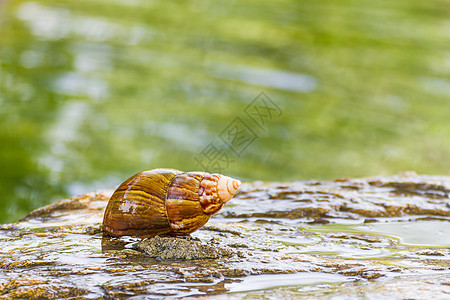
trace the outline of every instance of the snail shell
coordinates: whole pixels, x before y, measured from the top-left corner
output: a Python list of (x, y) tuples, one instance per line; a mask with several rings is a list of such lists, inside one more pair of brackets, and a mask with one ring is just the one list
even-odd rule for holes
[(211, 174), (204, 172), (184, 172), (173, 169), (154, 169), (135, 174), (120, 185), (112, 195), (106, 208), (103, 221), (103, 230), (112, 236), (118, 237), (123, 236), (132, 236), (143, 238), (158, 235), (188, 235), (203, 226), (209, 219), (211, 215), (219, 211), (225, 203), (231, 199), (239, 186), (241, 181), (219, 174)]

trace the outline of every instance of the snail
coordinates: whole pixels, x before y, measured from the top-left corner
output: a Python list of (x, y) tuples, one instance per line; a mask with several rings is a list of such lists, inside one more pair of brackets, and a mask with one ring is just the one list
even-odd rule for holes
[(145, 238), (157, 235), (188, 235), (206, 224), (211, 215), (219, 211), (225, 203), (231, 199), (239, 186), (241, 181), (219, 174), (212, 174), (204, 172), (184, 172), (173, 169), (154, 169), (141, 172), (134, 175), (121, 184), (115, 191), (108, 202), (104, 215), (103, 224), (103, 230), (113, 237), (130, 236)]

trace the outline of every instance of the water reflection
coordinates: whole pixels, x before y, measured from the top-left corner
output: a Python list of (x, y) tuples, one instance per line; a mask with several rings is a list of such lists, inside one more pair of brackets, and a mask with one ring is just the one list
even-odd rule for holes
[(68, 37), (70, 35), (78, 35), (88, 40), (99, 41), (106, 41), (115, 38), (129, 37), (128, 32), (118, 24), (106, 20), (100, 17), (96, 18), (85, 16), (79, 16), (72, 14), (69, 9), (58, 7), (49, 7), (33, 2), (23, 2), (17, 11), (17, 17), (25, 22), (37, 38), (44, 40), (56, 40)]
[(317, 81), (314, 77), (303, 74), (288, 72), (281, 70), (274, 70), (259, 68), (248, 67), (248, 66), (219, 65), (218, 67), (214, 68), (215, 76), (222, 78), (240, 80), (246, 83), (257, 85), (263, 87), (275, 88), (288, 91), (303, 92), (305, 93), (313, 91), (317, 85)]
[[(210, 141), (216, 141), (223, 130), (263, 91), (283, 110), (283, 115), (263, 129), (255, 130), (258, 139), (239, 155), (235, 155), (225, 173), (241, 179), (278, 181), (298, 179), (389, 174), (411, 169), (427, 173), (447, 173), (450, 168), (448, 157), (450, 147), (448, 111), (448, 28), (445, 10), (439, 0), (417, 3), (382, 0), (357, 3), (345, 1), (336, 6), (335, 1), (266, 3), (221, 1), (212, 5), (197, 2), (131, 1), (72, 1), (40, 0), (3, 2), (1, 7), (0, 52), (0, 222), (17, 220), (32, 209), (61, 198), (95, 189), (112, 187), (138, 171), (158, 167), (169, 167), (187, 170), (199, 169), (195, 157)], [(218, 145), (222, 151), (230, 150), (223, 143)]]

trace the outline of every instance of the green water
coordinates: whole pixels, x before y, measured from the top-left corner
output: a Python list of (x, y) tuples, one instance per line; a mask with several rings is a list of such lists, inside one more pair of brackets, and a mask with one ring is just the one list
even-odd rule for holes
[[(259, 1), (83, 1), (16, 1), (0, 1), (0, 222), (15, 221), (32, 209), (59, 199), (99, 188), (113, 187), (132, 174), (145, 169), (167, 167), (189, 170), (207, 169), (233, 175), (244, 180), (285, 180), (390, 174), (408, 170), (431, 174), (447, 174), (450, 169), (450, 65), (449, 2), (444, 0), (312, 1), (283, 0), (266, 3)], [(234, 128), (248, 133), (242, 140), (229, 140)], [(250, 104), (261, 92), (265, 94), (256, 103)], [(256, 109), (263, 115), (248, 115)], [(268, 103), (268, 110), (257, 104)], [(231, 149), (224, 141), (232, 142)]]

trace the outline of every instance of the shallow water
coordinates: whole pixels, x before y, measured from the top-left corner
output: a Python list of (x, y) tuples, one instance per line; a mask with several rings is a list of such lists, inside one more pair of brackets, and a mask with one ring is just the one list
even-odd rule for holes
[(368, 225), (326, 225), (306, 227), (309, 230), (316, 232), (339, 232), (360, 233), (390, 238), (398, 241), (398, 244), (407, 246), (432, 247), (439, 247), (441, 248), (450, 247), (450, 221), (404, 221), (392, 220), (381, 223), (375, 223)]
[(384, 223), (374, 224), (365, 228), (358, 228), (358, 230), (371, 232), (390, 236), (399, 239), (399, 243), (403, 245), (427, 247), (450, 247), (450, 222), (434, 221), (415, 221), (417, 222), (394, 223)]
[(348, 280), (345, 276), (313, 272), (307, 273), (286, 274), (272, 275), (262, 275), (245, 277), (242, 281), (225, 284), (225, 288), (231, 293), (236, 292), (246, 292), (250, 291), (271, 289), (279, 287), (292, 286), (312, 286), (320, 284), (325, 284), (342, 283)]
[[(289, 0), (275, 3), (256, 1), (125, 1), (17, 0), (0, 2), (0, 215), (0, 222), (16, 221), (33, 209), (60, 199), (102, 188), (112, 188), (136, 172), (157, 167), (219, 171), (246, 180), (286, 181), (304, 179), (386, 175), (408, 170), (429, 174), (447, 174), (450, 167), (449, 105), (450, 69), (448, 55), (450, 40), (448, 25), (449, 6), (442, 0), (313, 1)], [(251, 141), (236, 149), (228, 146), (225, 131), (238, 116), (250, 130), (246, 130)], [(271, 116), (252, 115), (252, 102), (262, 91), (277, 105), (268, 107)], [(205, 153), (225, 154), (228, 160), (206, 159)]]

